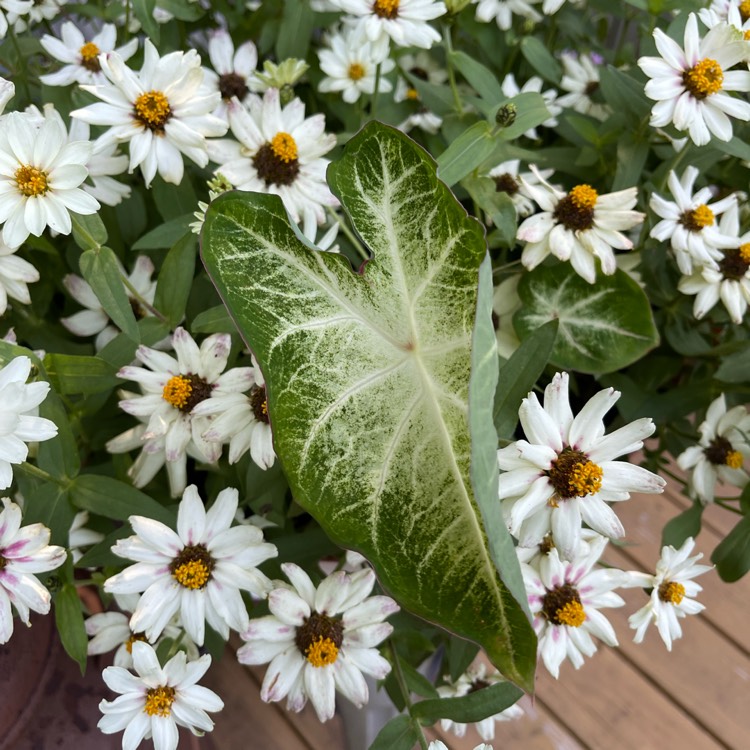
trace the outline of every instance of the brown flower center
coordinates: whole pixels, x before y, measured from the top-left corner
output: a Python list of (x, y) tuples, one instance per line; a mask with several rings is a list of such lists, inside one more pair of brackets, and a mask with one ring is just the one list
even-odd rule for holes
[(541, 613), (551, 623), (558, 626), (563, 625), (574, 627), (579, 627), (586, 621), (586, 615), (577, 589), (571, 584), (567, 582), (548, 590), (544, 596)]
[(164, 386), (162, 398), (176, 408), (188, 414), (199, 403), (210, 397), (213, 387), (205, 379), (193, 374), (173, 376)]
[(679, 220), (681, 224), (690, 231), (697, 232), (701, 231), (705, 227), (714, 225), (714, 215), (711, 209), (706, 204), (702, 204), (694, 209), (686, 211), (682, 214)]
[(132, 650), (134, 642), (148, 642), (146, 637), (144, 633), (131, 633), (130, 637), (127, 640), (124, 645), (125, 645), (127, 652), (132, 654)]
[(224, 74), (219, 77), (219, 89), (222, 99), (229, 101), (235, 96), (242, 102), (249, 92), (244, 77), (234, 72)]
[(17, 169), (14, 175), (18, 189), (24, 196), (29, 197), (44, 195), (49, 190), (47, 173), (30, 165), (23, 165)]
[(267, 185), (290, 185), (295, 181), (300, 170), (297, 145), (294, 139), (289, 133), (279, 132), (274, 136), (272, 140), (261, 147), (253, 158), (253, 164), (260, 178), (264, 180)]
[(209, 581), (215, 563), (204, 544), (185, 546), (170, 565), (170, 570), (174, 578), (183, 586), (190, 589), (203, 589)]
[(514, 176), (509, 173), (504, 173), (495, 177), (494, 180), (496, 187), (496, 192), (506, 193), (511, 196), (517, 194), (519, 190), (519, 185)]
[(750, 268), (750, 243), (746, 243), (735, 249), (724, 250), (724, 256), (719, 262), (719, 268), (725, 279), (736, 280), (742, 279)]
[(583, 231), (591, 228), (594, 223), (594, 210), (598, 195), (597, 191), (585, 184), (575, 186), (565, 197), (558, 202), (553, 213), (553, 218), (568, 229), (572, 231)]
[(691, 68), (683, 73), (683, 83), (686, 89), (697, 99), (704, 99), (708, 96), (716, 93), (721, 90), (724, 78), (722, 69), (718, 62), (709, 58), (705, 58), (697, 63)]
[(566, 447), (559, 455), (547, 472), (550, 482), (555, 490), (557, 497), (564, 500), (576, 497), (584, 497), (590, 494), (595, 494), (601, 489), (603, 473), (601, 467), (594, 463), (582, 452)]
[(685, 595), (685, 589), (684, 585), (673, 581), (664, 582), (659, 586), (658, 593), (659, 599), (665, 603), (680, 604)]
[(255, 385), (250, 392), (249, 400), (256, 421), (269, 424), (267, 395), (265, 386)]
[(400, 0), (375, 0), (372, 7), (373, 13), (379, 17), (392, 20), (398, 17), (398, 13)]
[(134, 103), (134, 118), (144, 126), (156, 134), (163, 135), (165, 125), (172, 116), (172, 112), (167, 97), (160, 91), (153, 90), (142, 94), (137, 97)]
[(298, 649), (313, 667), (327, 666), (335, 662), (343, 641), (343, 625), (340, 618), (333, 618), (317, 612), (313, 612), (297, 630), (295, 637), (295, 643)]
[(92, 42), (87, 42), (80, 48), (79, 53), (81, 57), (81, 66), (92, 72), (101, 72), (101, 67), (98, 58), (100, 51), (99, 47)]
[(164, 717), (168, 717), (171, 712), (171, 707), (174, 702), (176, 696), (176, 692), (174, 688), (169, 686), (159, 686), (161, 687), (149, 689), (146, 693), (146, 701), (144, 707), (144, 712), (151, 716), (157, 715)]
[(722, 436), (718, 436), (710, 442), (708, 447), (704, 449), (704, 454), (711, 463), (718, 466), (723, 465), (736, 469), (741, 467), (743, 462), (743, 455), (738, 451), (733, 449), (732, 445), (728, 439)]

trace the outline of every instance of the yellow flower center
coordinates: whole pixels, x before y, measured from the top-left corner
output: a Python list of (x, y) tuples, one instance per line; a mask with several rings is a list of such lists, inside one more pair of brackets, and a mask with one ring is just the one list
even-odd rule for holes
[(349, 66), (348, 73), (348, 77), (354, 81), (358, 81), (363, 78), (365, 74), (365, 70), (363, 66), (359, 63), (353, 63)]
[(741, 18), (743, 22), (744, 22), (750, 19), (750, 0), (743, 0), (739, 5), (739, 9)]
[(697, 99), (703, 99), (710, 95), (714, 94), (721, 90), (724, 78), (722, 69), (718, 62), (709, 58), (705, 58), (697, 63), (691, 68), (683, 73), (683, 82), (687, 90)]
[(154, 132), (163, 133), (164, 126), (172, 115), (172, 112), (167, 98), (162, 92), (153, 90), (142, 94), (136, 98), (134, 105), (135, 118), (143, 125)]
[(147, 642), (146, 636), (142, 633), (132, 633), (124, 644), (128, 653), (132, 653), (133, 644), (136, 642)]
[(725, 459), (725, 465), (733, 469), (737, 469), (742, 467), (743, 461), (743, 456), (739, 451), (733, 450), (728, 452)]
[(746, 30), (743, 34), (743, 39), (746, 41), (750, 41), (750, 30)]
[(86, 42), (79, 50), (79, 54), (81, 57), (81, 65), (92, 72), (99, 72), (101, 69), (98, 58), (101, 51), (97, 45), (92, 42)]
[(406, 99), (412, 101), (419, 101), (419, 93), (415, 88), (411, 87), (406, 90)]
[(570, 601), (555, 612), (555, 616), (559, 624), (566, 625), (572, 627), (579, 627), (586, 621), (586, 616), (581, 602)]
[(49, 189), (47, 177), (47, 173), (29, 165), (24, 165), (17, 169), (14, 176), (19, 190), (24, 196), (29, 197), (44, 195)]
[(183, 409), (187, 405), (193, 390), (190, 379), (180, 375), (172, 377), (164, 386), (163, 391), (162, 398), (176, 408)]
[(339, 650), (331, 638), (327, 638), (321, 637), (309, 645), (306, 651), (306, 657), (308, 661), (315, 668), (327, 666), (334, 663), (338, 656)]
[(745, 243), (740, 246), (739, 250), (740, 256), (744, 262), (750, 264), (750, 243)]
[(170, 715), (171, 711), (171, 707), (175, 699), (175, 688), (167, 686), (159, 686), (161, 687), (149, 689), (146, 694), (146, 701), (144, 707), (144, 712), (151, 716), (156, 715), (166, 717)]
[(293, 137), (289, 134), (285, 132), (279, 132), (273, 138), (270, 143), (272, 150), (276, 157), (285, 163), (289, 163), (298, 159), (298, 152), (297, 145)]
[(174, 578), (184, 587), (192, 589), (199, 589), (204, 587), (210, 577), (210, 571), (202, 561), (192, 560), (181, 564), (176, 567), (173, 573)]
[(679, 222), (690, 231), (698, 232), (707, 226), (712, 226), (715, 220), (713, 212), (707, 205), (702, 204), (694, 209), (685, 211), (680, 218)]
[(580, 462), (575, 464), (571, 469), (568, 481), (570, 491), (575, 493), (575, 496), (582, 497), (591, 494), (596, 494), (601, 488), (603, 473), (602, 468), (592, 462), (587, 460), (586, 462)]
[(391, 20), (397, 18), (400, 0), (375, 0), (375, 1), (372, 7), (373, 12), (379, 17)]
[(570, 200), (574, 205), (580, 209), (593, 209), (596, 204), (598, 196), (597, 191), (587, 184), (574, 186), (569, 193)]
[(658, 595), (661, 601), (677, 605), (681, 603), (685, 595), (685, 585), (672, 581), (661, 583), (658, 590)]

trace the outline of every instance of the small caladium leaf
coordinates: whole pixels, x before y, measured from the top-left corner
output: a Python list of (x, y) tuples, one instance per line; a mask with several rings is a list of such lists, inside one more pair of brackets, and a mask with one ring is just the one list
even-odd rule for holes
[(659, 343), (659, 338), (648, 299), (637, 283), (623, 271), (617, 270), (613, 276), (598, 274), (595, 284), (590, 284), (578, 275), (569, 264), (556, 264), (552, 266), (541, 266), (524, 275), (518, 287), (518, 293), (524, 306), (514, 315), (514, 326), (521, 339), (549, 321), (558, 320), (559, 326), (550, 362), (561, 369), (590, 373), (606, 373), (615, 371), (638, 360)]
[[(385, 589), (410, 611), (480, 644), (509, 679), (532, 690), (536, 642), (524, 609), (514, 598), (520, 573), (509, 540), (488, 539), (482, 512), (498, 501), (488, 480), (472, 485), (469, 391), (480, 265), (487, 252), (482, 227), (467, 214), (445, 185), (437, 180), (435, 162), (406, 135), (372, 122), (348, 143), (343, 158), (329, 168), (328, 181), (373, 257), (355, 274), (344, 257), (314, 250), (291, 227), (282, 203), (276, 196), (234, 192), (221, 195), (208, 210), (202, 238), (204, 264), (263, 371), (276, 450), (297, 501), (316, 518), (332, 539), (367, 556)], [(492, 433), (493, 374), (482, 371), (478, 388), (487, 394), (486, 434)], [(502, 522), (489, 533), (508, 535)], [(492, 336), (479, 335), (480, 341), (494, 343)]]

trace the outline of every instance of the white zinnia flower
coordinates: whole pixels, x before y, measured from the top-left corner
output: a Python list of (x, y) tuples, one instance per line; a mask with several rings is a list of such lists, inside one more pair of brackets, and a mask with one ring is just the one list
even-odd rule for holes
[(206, 91), (219, 93), (221, 99), (213, 114), (228, 123), (228, 106), (234, 96), (241, 102), (244, 102), (250, 92), (258, 90), (259, 83), (255, 76), (258, 59), (257, 50), (252, 40), (245, 42), (235, 49), (231, 36), (225, 29), (218, 29), (209, 33), (208, 54), (213, 70), (204, 68), (204, 80), (203, 85)]
[(325, 117), (321, 114), (304, 118), (304, 104), (297, 97), (282, 108), (278, 90), (270, 87), (262, 97), (251, 96), (246, 107), (235, 100), (229, 106), (229, 116), (232, 132), (237, 141), (228, 139), (209, 142), (210, 159), (219, 165), (215, 172), (223, 174), (237, 189), (279, 195), (294, 221), (303, 222), (305, 227), (323, 223), (325, 216), (324, 206), (337, 206), (338, 202), (326, 184), (325, 173), (329, 160), (322, 158), (337, 142), (334, 134), (325, 135)]
[(102, 138), (109, 142), (128, 141), (130, 148), (130, 172), (140, 165), (147, 187), (158, 172), (166, 182), (180, 184), (184, 172), (183, 153), (202, 168), (207, 165), (206, 137), (222, 136), (227, 130), (226, 122), (210, 114), (220, 103), (219, 91), (204, 94), (200, 91), (204, 76), (198, 53), (193, 50), (172, 52), (161, 58), (153, 44), (146, 38), (143, 65), (138, 74), (128, 69), (119, 54), (113, 52), (99, 57), (102, 71), (108, 80), (106, 84), (82, 87), (104, 101), (73, 111), (71, 115), (91, 124), (111, 126)]
[(520, 180), (526, 194), (538, 204), (543, 211), (528, 218), (517, 229), (517, 239), (527, 242), (522, 253), (522, 264), (530, 270), (536, 267), (550, 254), (563, 261), (569, 261), (576, 272), (592, 285), (596, 278), (596, 258), (600, 259), (602, 272), (606, 275), (613, 275), (617, 268), (613, 248), (631, 250), (634, 242), (621, 233), (643, 222), (644, 214), (632, 210), (637, 201), (637, 188), (633, 187), (612, 193), (599, 195), (595, 189), (586, 184), (575, 185), (567, 194), (547, 182), (532, 164), (530, 168), (539, 181), (536, 185)]
[(389, 56), (389, 47), (388, 36), (371, 43), (359, 26), (328, 36), (327, 47), (318, 50), (321, 70), (327, 75), (319, 84), (319, 92), (341, 92), (342, 99), (348, 103), (355, 103), (363, 93), (371, 96), (374, 92), (378, 64), (380, 68), (379, 91), (385, 93), (392, 91), (392, 83), (383, 76), (394, 69), (395, 63)]
[[(395, 102), (407, 101), (413, 102), (419, 106), (418, 110), (410, 115), (396, 127), (405, 132), (417, 127), (429, 133), (437, 133), (442, 124), (442, 118), (431, 111), (421, 104), (420, 94), (416, 88), (403, 77), (398, 77), (394, 99)], [(436, 62), (427, 51), (418, 51), (416, 55), (406, 54), (399, 57), (398, 64), (402, 71), (407, 72), (417, 79), (436, 85), (441, 85), (448, 79), (448, 73), (444, 66)]]
[(687, 130), (695, 145), (706, 145), (713, 135), (724, 142), (732, 139), (732, 125), (729, 115), (745, 122), (750, 120), (750, 103), (742, 99), (730, 96), (726, 92), (736, 91), (745, 92), (750, 90), (750, 71), (728, 69), (747, 58), (747, 47), (741, 35), (733, 27), (722, 23), (709, 30), (704, 39), (700, 40), (696, 15), (690, 13), (684, 32), (684, 50), (660, 29), (654, 29), (654, 40), (661, 57), (641, 57), (637, 64), (650, 79), (645, 88), (646, 96), (657, 101), (652, 110), (650, 124), (654, 127), (662, 127), (672, 122), (678, 130)]
[(552, 169), (525, 171), (520, 170), (521, 162), (518, 158), (500, 163), (488, 172), (488, 176), (495, 182), (496, 192), (506, 193), (513, 203), (518, 217), (526, 217), (533, 213), (535, 209), (534, 201), (525, 186), (536, 186), (540, 184), (539, 179), (548, 180), (554, 174)]
[(18, 16), (29, 12), (34, 5), (33, 0), (0, 0), (0, 39), (4, 39), (7, 33), (9, 26), (9, 21), (12, 23)]
[(538, 638), (538, 652), (546, 668), (557, 680), (560, 666), (567, 656), (577, 670), (584, 663), (584, 656), (591, 656), (598, 650), (592, 635), (610, 646), (618, 645), (614, 628), (599, 610), (604, 607), (622, 607), (626, 602), (613, 590), (622, 586), (625, 575), (622, 571), (603, 568), (593, 569), (607, 543), (607, 538), (601, 537), (586, 547), (569, 562), (562, 562), (555, 547), (540, 559), (538, 570), (522, 562), (521, 567), (535, 630)]
[[(27, 7), (20, 9), (12, 8), (8, 7), (8, 23), (13, 26), (16, 34), (20, 34), (26, 31), (31, 25), (39, 23), (43, 21), (50, 21), (56, 17), (61, 11), (62, 6), (64, 6), (69, 0), (34, 0), (30, 4), (14, 3), (12, 4), (17, 6), (24, 5)], [(11, 5), (11, 3), (6, 2), (7, 7)]]
[(270, 581), (256, 566), (277, 554), (276, 546), (263, 542), (263, 532), (254, 525), (242, 525), (231, 528), (238, 505), (238, 491), (229, 487), (221, 491), (207, 512), (195, 485), (190, 485), (184, 492), (178, 511), (176, 532), (160, 522), (141, 516), (131, 516), (129, 520), (136, 535), (117, 542), (112, 548), (114, 553), (137, 562), (105, 582), (104, 591), (125, 594), (143, 592), (129, 622), (132, 632), (143, 632), (150, 641), (157, 639), (174, 616), (179, 613), (182, 625), (196, 645), (204, 645), (205, 621), (224, 638), (228, 638), (230, 629), (244, 631), (250, 623), (240, 591), (245, 590), (261, 598), (272, 588)]
[(0, 237), (0, 316), (7, 310), (9, 297), (23, 304), (31, 304), (31, 299), (27, 284), (37, 282), (40, 277), (39, 272), (32, 264), (16, 255), (19, 247), (11, 248)]
[[(442, 741), (438, 740), (434, 740), (429, 743), (428, 750), (450, 750)], [(472, 750), (493, 750), (492, 746), (485, 743), (481, 743)]]
[[(165, 451), (166, 463), (174, 467), (169, 476), (172, 495), (180, 494), (186, 486), (186, 452), (196, 453), (209, 463), (215, 462), (221, 454), (221, 444), (208, 442), (202, 436), (210, 426), (211, 417), (193, 415), (193, 408), (204, 400), (246, 391), (254, 382), (253, 370), (248, 367), (231, 369), (224, 373), (231, 346), (230, 334), (215, 334), (206, 338), (199, 347), (187, 331), (180, 327), (175, 330), (171, 341), (177, 357), (140, 345), (136, 351), (136, 358), (147, 367), (127, 366), (119, 370), (118, 377), (141, 383), (143, 395), (119, 401), (120, 408), (147, 423), (146, 430), (141, 433), (146, 453)], [(148, 444), (156, 440), (153, 450)]]
[(509, 359), (519, 346), (520, 341), (513, 325), (513, 315), (523, 306), (517, 291), (522, 274), (513, 274), (504, 279), (495, 287), (493, 295), (493, 320), (495, 326), (498, 354), (505, 359)]
[(542, 16), (533, 6), (541, 0), (472, 0), (477, 5), (476, 20), (483, 22), (496, 21), (498, 27), (503, 30), (507, 30), (511, 28), (514, 16), (525, 18), (536, 23), (542, 20)]
[(429, 48), (440, 41), (440, 34), (427, 23), (447, 13), (445, 3), (435, 0), (332, 0), (332, 5), (356, 17), (370, 40), (374, 42), (384, 35), (389, 36), (396, 45)]
[(557, 106), (572, 109), (600, 120), (606, 119), (609, 115), (610, 111), (607, 106), (593, 101), (591, 97), (598, 90), (600, 83), (599, 75), (597, 67), (600, 63), (596, 55), (577, 55), (573, 53), (563, 53), (560, 59), (562, 63), (564, 73), (559, 87), (567, 93), (559, 97), (556, 102)]
[(214, 723), (206, 713), (220, 711), (224, 704), (214, 692), (197, 684), (211, 665), (211, 657), (207, 654), (189, 663), (184, 652), (179, 652), (162, 667), (152, 646), (143, 642), (135, 642), (133, 646), (133, 666), (138, 676), (119, 666), (107, 667), (102, 674), (103, 680), (112, 691), (121, 694), (113, 701), (102, 700), (98, 706), (104, 715), (96, 725), (105, 735), (125, 730), (122, 747), (133, 750), (145, 739), (153, 738), (154, 750), (176, 750), (178, 743), (178, 726), (185, 727), (198, 736), (213, 729)]
[(39, 237), (47, 226), (62, 234), (70, 234), (72, 226), (69, 210), (84, 215), (96, 213), (100, 203), (79, 188), (89, 173), (85, 166), (91, 151), (91, 144), (84, 141), (68, 143), (68, 135), (60, 118), (50, 118), (39, 124), (36, 116), (12, 112), (5, 116), (0, 134), (0, 222), (4, 222), (2, 238), (8, 246), (17, 247), (31, 234)]
[[(60, 322), (75, 335), (84, 337), (97, 335), (94, 343), (96, 351), (100, 350), (118, 334), (117, 328), (110, 324), (110, 319), (90, 285), (82, 278), (74, 274), (68, 274), (63, 279), (63, 284), (71, 296), (86, 309), (70, 316), (61, 318)], [(146, 256), (137, 256), (132, 273), (127, 274), (124, 268), (120, 267), (121, 274), (148, 304), (153, 304), (157, 282), (151, 278), (154, 268), (152, 261)], [(139, 317), (145, 317), (151, 314), (149, 310), (143, 307), (126, 286), (126, 293)]]
[(41, 83), (51, 86), (67, 86), (73, 83), (86, 84), (102, 84), (107, 81), (101, 71), (99, 57), (100, 53), (117, 52), (123, 61), (128, 60), (138, 48), (138, 39), (134, 38), (121, 47), (116, 49), (117, 28), (112, 24), (104, 24), (101, 30), (88, 41), (74, 23), (67, 21), (60, 26), (60, 39), (46, 33), (40, 40), (40, 44), (50, 56), (66, 64), (58, 72), (40, 76)]
[(738, 405), (728, 410), (724, 394), (721, 394), (708, 408), (705, 419), (699, 427), (700, 439), (698, 445), (689, 447), (677, 457), (677, 464), (684, 470), (692, 470), (688, 488), (690, 495), (696, 497), (703, 503), (713, 502), (716, 482), (722, 482), (743, 489), (748, 482), (748, 473), (743, 467), (744, 461), (750, 457), (750, 416), (744, 406)]
[(718, 226), (721, 234), (735, 237), (735, 247), (721, 250), (715, 267), (705, 265), (695, 270), (691, 276), (683, 276), (677, 287), (682, 293), (696, 295), (693, 311), (696, 319), (701, 319), (721, 300), (734, 323), (738, 325), (742, 324), (750, 299), (750, 231), (739, 236), (739, 206), (735, 201), (722, 216)]
[[(445, 681), (449, 684), (438, 687), (437, 691), (441, 698), (450, 698), (461, 697), (498, 683), (505, 681), (497, 671), (488, 674), (486, 664), (480, 662), (473, 665), (454, 682)], [(495, 722), (500, 721), (510, 721), (521, 717), (524, 713), (523, 709), (516, 704), (511, 706), (499, 713), (489, 716), (473, 724), (482, 740), (489, 741), (495, 739)], [(441, 719), (440, 723), (442, 731), (452, 731), (457, 737), (462, 737), (466, 734), (467, 724), (453, 721), (449, 719)]]
[(50, 420), (36, 416), (38, 406), (45, 400), (51, 386), (46, 382), (38, 382), (26, 383), (31, 370), (31, 360), (25, 356), (18, 356), (0, 369), (0, 490), (10, 487), (13, 477), (12, 464), (20, 464), (26, 460), (28, 453), (28, 447), (25, 443), (47, 440), (57, 435), (57, 426)]
[(329, 576), (316, 588), (306, 573), (295, 564), (286, 563), (281, 566), (293, 586), (281, 582), (267, 597), (271, 615), (253, 620), (241, 637), (247, 642), (237, 652), (239, 662), (250, 665), (270, 663), (262, 684), (261, 697), (266, 702), (279, 701), (287, 696), (287, 708), (298, 713), (310, 698), (320, 721), (326, 721), (334, 716), (336, 689), (360, 708), (368, 701), (368, 689), (362, 673), (382, 680), (390, 671), (390, 666), (375, 647), (391, 634), (393, 627), (383, 620), (400, 608), (387, 596), (368, 597), (375, 583), (375, 574), (370, 568), (351, 574), (339, 571)]
[(229, 463), (234, 464), (249, 450), (253, 461), (262, 469), (266, 469), (273, 465), (276, 456), (273, 445), (265, 383), (263, 376), (257, 364), (253, 358), (249, 382), (249, 394), (235, 392), (217, 395), (196, 405), (192, 413), (195, 417), (215, 416), (208, 429), (202, 436), (205, 441), (221, 444), (229, 443)]
[(652, 434), (655, 428), (651, 418), (641, 418), (605, 436), (604, 416), (621, 396), (620, 392), (607, 388), (594, 395), (574, 418), (569, 402), (567, 373), (557, 373), (545, 390), (543, 408), (534, 392), (524, 399), (519, 410), (519, 418), (527, 439), (516, 441), (498, 451), (498, 465), (504, 473), (500, 475), (499, 494), (510, 531), (524, 547), (538, 544), (550, 530), (562, 558), (571, 559), (577, 552), (581, 536), (581, 524), (584, 520), (591, 528), (609, 537), (618, 538), (624, 535), (623, 526), (608, 503), (628, 500), (631, 492), (661, 493), (665, 483), (662, 478), (641, 467), (613, 460), (618, 457), (640, 449), (645, 438)]
[(68, 546), (74, 563), (77, 563), (82, 558), (83, 553), (80, 548), (90, 546), (101, 542), (105, 537), (103, 533), (86, 528), (89, 519), (89, 515), (88, 511), (79, 511), (74, 517), (68, 532)]
[(700, 172), (695, 166), (688, 166), (679, 180), (673, 169), (668, 175), (668, 186), (674, 200), (669, 202), (656, 193), (652, 193), (648, 206), (662, 219), (651, 229), (650, 236), (660, 241), (669, 239), (680, 271), (687, 276), (692, 273), (694, 265), (717, 267), (717, 261), (723, 256), (721, 249), (736, 247), (736, 236), (725, 236), (715, 224), (715, 218), (737, 203), (737, 194), (732, 194), (714, 203), (709, 203), (714, 194), (710, 187), (704, 187), (693, 194), (695, 180)]
[(693, 599), (703, 588), (691, 579), (711, 570), (712, 566), (695, 564), (704, 556), (700, 554), (690, 557), (695, 545), (695, 540), (690, 536), (678, 550), (671, 546), (664, 546), (654, 575), (639, 573), (630, 573), (631, 580), (628, 586), (638, 586), (650, 590), (650, 598), (648, 604), (629, 617), (629, 625), (637, 631), (633, 639), (637, 643), (641, 643), (649, 626), (653, 622), (666, 646), (671, 651), (672, 641), (680, 638), (683, 634), (678, 619), (701, 612), (706, 607)]
[(8, 498), (2, 498), (4, 508), (0, 513), (0, 644), (6, 643), (13, 634), (13, 617), (11, 605), (15, 608), (22, 622), (30, 627), (29, 616), (30, 610), (44, 615), (49, 612), (51, 596), (47, 590), (33, 574), (50, 571), (64, 564), (67, 554), (63, 547), (49, 545), (50, 530), (39, 522), (21, 528), (22, 509)]
[[(526, 81), (521, 87), (518, 86), (513, 73), (509, 73), (504, 79), (501, 86), (503, 92), (507, 97), (511, 98), (525, 92), (540, 93), (551, 117), (541, 123), (541, 126), (549, 128), (556, 127), (558, 123), (556, 116), (562, 111), (562, 107), (557, 104), (557, 100), (558, 92), (554, 89), (542, 90), (544, 83), (542, 79), (537, 76), (533, 76)], [(523, 133), (527, 138), (538, 139), (537, 128), (532, 128)]]

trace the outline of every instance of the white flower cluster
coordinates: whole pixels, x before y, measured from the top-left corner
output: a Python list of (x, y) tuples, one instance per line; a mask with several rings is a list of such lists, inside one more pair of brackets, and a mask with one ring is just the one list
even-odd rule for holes
[(508, 528), (520, 544), (517, 549), (539, 646), (539, 656), (552, 675), (558, 678), (560, 666), (567, 657), (577, 669), (596, 651), (595, 637), (610, 646), (618, 645), (614, 629), (600, 610), (626, 604), (614, 589), (639, 585), (651, 591), (651, 601), (630, 619), (639, 643), (650, 623), (654, 621), (667, 646), (682, 634), (677, 619), (702, 609), (685, 596), (693, 596), (699, 589), (684, 582), (709, 568), (693, 565), (700, 555), (683, 565), (695, 542), (689, 538), (680, 552), (665, 546), (656, 576), (623, 571), (598, 565), (609, 539), (623, 537), (624, 529), (610, 504), (629, 500), (631, 493), (660, 493), (666, 482), (644, 468), (614, 459), (640, 449), (655, 429), (651, 420), (644, 417), (605, 435), (604, 417), (621, 395), (612, 388), (604, 389), (591, 398), (575, 417), (570, 406), (567, 373), (556, 374), (545, 390), (543, 406), (533, 392), (524, 400), (518, 414), (526, 439), (516, 441), (498, 451), (500, 474), (499, 495)]

